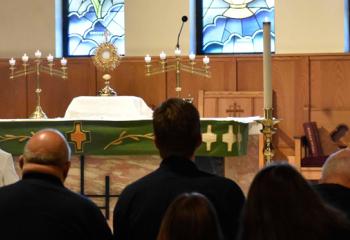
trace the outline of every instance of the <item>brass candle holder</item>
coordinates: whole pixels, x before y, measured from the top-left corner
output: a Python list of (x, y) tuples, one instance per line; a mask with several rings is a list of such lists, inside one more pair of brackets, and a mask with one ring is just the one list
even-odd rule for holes
[(273, 115), (273, 110), (274, 109), (270, 108), (268, 109), (264, 109), (264, 119), (256, 121), (262, 125), (261, 133), (263, 134), (264, 138), (264, 142), (263, 151), (264, 161), (265, 165), (268, 165), (273, 161), (274, 151), (272, 140), (273, 135), (276, 131), (276, 128), (273, 126), (279, 122), (279, 120), (274, 118)]
[[(146, 65), (146, 76), (150, 76), (164, 73), (166, 72), (175, 71), (176, 75), (176, 85), (175, 89), (177, 97), (180, 97), (182, 89), (181, 84), (181, 71), (186, 72), (197, 75), (205, 77), (210, 78), (211, 75), (209, 69), (209, 64), (210, 60), (206, 55), (203, 59), (203, 65), (197, 68), (195, 58), (197, 57), (193, 54), (190, 54), (188, 62), (183, 62), (183, 59), (181, 57), (181, 51), (178, 47), (175, 50), (175, 58), (168, 61), (166, 54), (163, 52), (160, 53), (159, 65), (155, 68), (152, 64), (152, 59), (150, 55), (146, 55), (145, 59)], [(193, 97), (184, 98), (184, 100), (189, 102), (193, 102)]]
[(60, 69), (56, 69), (53, 62), (54, 58), (51, 54), (47, 57), (47, 66), (43, 65), (43, 61), (41, 58), (41, 53), (39, 50), (35, 52), (35, 58), (33, 62), (29, 62), (29, 58), (25, 53), (22, 57), (22, 63), (23, 69), (16, 69), (16, 60), (12, 58), (9, 60), (10, 66), (10, 79), (13, 79), (24, 76), (28, 76), (34, 74), (36, 77), (36, 88), (35, 92), (36, 96), (36, 104), (35, 111), (28, 118), (35, 119), (46, 119), (47, 117), (41, 106), (41, 100), (40, 95), (42, 91), (40, 84), (40, 74), (43, 73), (49, 74), (50, 76), (54, 76), (64, 78), (62, 79), (67, 79), (67, 60), (64, 58), (61, 59), (61, 65)]

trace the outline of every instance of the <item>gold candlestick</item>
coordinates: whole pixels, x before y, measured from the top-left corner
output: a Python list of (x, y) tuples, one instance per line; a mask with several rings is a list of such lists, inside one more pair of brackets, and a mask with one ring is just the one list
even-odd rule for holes
[(264, 135), (264, 143), (263, 152), (265, 165), (269, 164), (273, 161), (274, 151), (272, 140), (273, 135), (276, 131), (276, 128), (273, 126), (279, 122), (279, 120), (272, 117), (273, 110), (274, 109), (270, 108), (268, 109), (264, 109), (264, 119), (256, 121), (262, 125), (261, 133)]
[(49, 74), (51, 76), (55, 76), (60, 77), (67, 80), (67, 66), (66, 68), (67, 60), (62, 57), (60, 70), (54, 68), (53, 57), (50, 53), (47, 59), (48, 63), (47, 66), (42, 65), (41, 53), (39, 50), (35, 53), (36, 57), (33, 66), (28, 62), (29, 58), (25, 53), (22, 58), (23, 64), (22, 62), (23, 69), (16, 70), (16, 62), (13, 58), (9, 60), (10, 66), (10, 79), (14, 79), (20, 77), (35, 74), (36, 78), (36, 88), (35, 92), (36, 96), (36, 104), (35, 111), (28, 117), (34, 119), (46, 119), (47, 117), (41, 106), (41, 100), (40, 95), (42, 91), (40, 84), (40, 74), (43, 73)]
[[(145, 58), (146, 65), (146, 76), (150, 76), (159, 74), (172, 71), (175, 71), (176, 75), (176, 85), (175, 89), (177, 97), (180, 97), (182, 89), (181, 84), (181, 71), (186, 72), (197, 75), (205, 77), (210, 78), (211, 75), (209, 71), (209, 59), (206, 55), (203, 59), (203, 67), (196, 67), (195, 57), (194, 53), (189, 55), (189, 62), (184, 63), (181, 58), (181, 50), (178, 48), (176, 48), (175, 53), (175, 59), (168, 61), (164, 52), (160, 53), (160, 59), (158, 67), (153, 67), (152, 63), (152, 59), (148, 54)], [(184, 98), (184, 100), (192, 102), (194, 98)]]

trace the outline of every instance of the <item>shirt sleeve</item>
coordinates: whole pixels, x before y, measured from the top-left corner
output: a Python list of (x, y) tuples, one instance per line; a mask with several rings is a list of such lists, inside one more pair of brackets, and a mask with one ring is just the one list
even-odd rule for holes
[(8, 185), (13, 183), (19, 180), (19, 178), (17, 174), (14, 166), (14, 162), (12, 157), (10, 154), (6, 160), (4, 171), (4, 175), (3, 179), (4, 185)]

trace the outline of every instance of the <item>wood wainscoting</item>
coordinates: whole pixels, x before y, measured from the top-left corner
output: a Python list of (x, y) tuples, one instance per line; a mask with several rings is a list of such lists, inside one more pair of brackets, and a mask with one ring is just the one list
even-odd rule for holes
[[(277, 148), (276, 158), (285, 159), (294, 154), (294, 136), (303, 135), (302, 123), (309, 121), (316, 121), (319, 127), (331, 130), (341, 123), (350, 124), (348, 115), (343, 113), (350, 110), (350, 54), (296, 54), (292, 55), (272, 55), (272, 82), (274, 94), (274, 116), (281, 119), (274, 141)], [(209, 91), (257, 92), (263, 91), (262, 55), (239, 55), (211, 56), (210, 67), (212, 78), (207, 78), (186, 73), (181, 73), (182, 97), (193, 96), (195, 105), (199, 107), (198, 96), (200, 90)], [(90, 58), (68, 58), (68, 80), (53, 78), (45, 74), (41, 74), (42, 96), (42, 105), (44, 110), (50, 118), (63, 117), (67, 106), (74, 97), (83, 95), (88, 96), (95, 95), (103, 86), (102, 74), (97, 71)], [(167, 98), (176, 96), (175, 87), (175, 74), (171, 72), (149, 77), (145, 76), (144, 57), (124, 57), (119, 67), (112, 73), (111, 86), (121, 95), (132, 95), (142, 97), (148, 105), (154, 108)], [(31, 76), (10, 80), (8, 59), (0, 59), (0, 77), (1, 81), (0, 96), (0, 118), (25, 118), (35, 109), (35, 78)], [(216, 116), (223, 114), (226, 110), (225, 106), (223, 112), (216, 112)], [(251, 103), (242, 103), (240, 107), (245, 107)], [(230, 109), (237, 114), (238, 107)], [(196, 64), (201, 65), (199, 57)], [(185, 56), (182, 61), (188, 61)], [(254, 108), (253, 112), (258, 110)], [(19, 58), (17, 62), (21, 62)]]

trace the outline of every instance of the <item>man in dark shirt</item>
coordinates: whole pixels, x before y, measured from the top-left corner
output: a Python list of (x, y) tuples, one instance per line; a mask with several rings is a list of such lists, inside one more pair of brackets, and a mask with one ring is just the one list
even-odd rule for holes
[(153, 126), (155, 138), (155, 143), (162, 157), (162, 161), (158, 169), (146, 176), (126, 187), (123, 191), (118, 201), (114, 211), (114, 231), (115, 239), (122, 240), (156, 240), (162, 218), (165, 212), (170, 203), (180, 194), (186, 192), (199, 192), (206, 196), (213, 204), (217, 212), (220, 224), (226, 239), (234, 239), (237, 231), (239, 216), (245, 200), (243, 193), (237, 184), (228, 179), (203, 172), (198, 169), (194, 163), (194, 152), (202, 143), (199, 114), (193, 105), (180, 99), (169, 99), (156, 109), (153, 115)]
[(6, 240), (18, 239), (55, 240), (69, 239), (76, 240), (80, 239), (103, 240), (112, 239), (112, 234), (102, 214), (96, 205), (87, 199), (65, 188), (63, 184), (70, 167), (70, 149), (64, 137), (58, 131), (50, 129), (45, 129), (33, 135), (26, 145), (23, 154), (20, 158), (20, 168), (21, 166), (24, 178), (16, 183), (0, 188), (0, 238)]
[(322, 168), (322, 173), (320, 181), (320, 184), (316, 185), (315, 188), (320, 194), (323, 199), (329, 204), (345, 213), (350, 221), (350, 149), (346, 148), (339, 151), (329, 156)]

